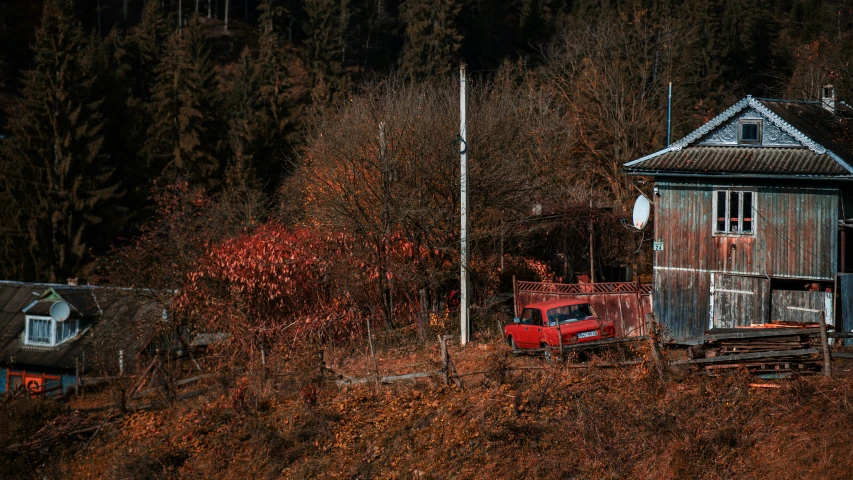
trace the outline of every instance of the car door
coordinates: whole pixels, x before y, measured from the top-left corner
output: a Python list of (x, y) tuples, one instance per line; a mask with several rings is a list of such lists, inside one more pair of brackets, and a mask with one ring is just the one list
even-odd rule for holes
[(517, 348), (529, 348), (529, 343), (527, 339), (532, 322), (533, 314), (533, 309), (524, 308), (519, 319), (519, 323), (515, 323), (507, 326), (506, 329), (507, 335), (512, 337)]
[(533, 309), (533, 318), (529, 333), (527, 331), (530, 348), (539, 348), (543, 338), (543, 330), (544, 326), (542, 313), (540, 309)]

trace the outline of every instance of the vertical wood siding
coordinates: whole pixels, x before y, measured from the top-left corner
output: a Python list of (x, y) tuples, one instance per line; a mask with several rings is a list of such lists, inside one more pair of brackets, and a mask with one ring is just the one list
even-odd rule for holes
[(713, 328), (730, 328), (765, 323), (770, 319), (770, 280), (766, 278), (716, 273), (714, 277), (714, 287), (712, 300), (714, 306), (713, 315), (714, 319)]
[[(820, 291), (806, 291), (774, 290), (772, 293), (772, 320), (777, 321), (812, 323), (819, 321), (819, 313), (795, 309), (789, 309), (788, 307), (804, 308), (814, 310), (825, 311), (827, 303), (827, 293)], [(833, 318), (830, 312), (826, 312), (827, 316), (827, 322), (833, 324)]]
[[(839, 307), (841, 311), (841, 331), (848, 332), (853, 330), (853, 274), (843, 274), (839, 276)], [(853, 340), (848, 339), (843, 342), (847, 346), (853, 345)]]
[[(766, 185), (724, 184), (657, 181), (660, 196), (655, 199), (655, 241), (664, 242), (664, 250), (654, 253), (655, 276), (654, 307), (657, 318), (666, 325), (674, 339), (701, 335), (708, 326), (710, 311), (710, 274), (714, 272), (760, 277), (833, 281), (837, 268), (837, 223), (839, 212), (839, 189), (814, 186), (799, 186), (783, 187)], [(729, 188), (756, 191), (755, 236), (714, 236), (714, 189)]]

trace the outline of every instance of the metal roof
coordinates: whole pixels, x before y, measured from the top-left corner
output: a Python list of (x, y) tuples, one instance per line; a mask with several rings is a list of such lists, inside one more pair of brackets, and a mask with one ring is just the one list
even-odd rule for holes
[[(150, 318), (161, 318), (163, 308), (156, 301), (136, 295), (132, 290), (105, 287), (87, 286), (72, 287), (47, 284), (1, 281), (0, 286), (0, 364), (24, 365), (68, 369), (74, 369), (76, 358), (92, 348), (92, 333), (102, 336), (105, 332), (113, 332), (109, 336), (112, 348), (124, 349), (128, 368), (133, 363), (135, 355), (147, 344), (150, 334), (145, 328)], [(25, 317), (24, 309), (42, 296), (50, 287), (82, 312), (86, 312), (77, 337), (54, 347), (37, 347), (24, 345)], [(42, 311), (42, 304), (48, 305), (54, 302), (39, 302), (27, 311), (31, 314)]]
[[(747, 96), (702, 126), (665, 149), (625, 164), (628, 173), (638, 175), (715, 175), (832, 178), (848, 180), (853, 178), (853, 109), (842, 102), (836, 102), (835, 112), (830, 112), (819, 102), (803, 102), (769, 99), (759, 99)], [(749, 107), (753, 109), (801, 145), (793, 147), (764, 146), (760, 145), (703, 146), (695, 144)]]
[(836, 102), (835, 113), (830, 112), (822, 106), (820, 102), (800, 102), (759, 99), (760, 102), (794, 128), (843, 159), (848, 165), (853, 164), (853, 109), (842, 102)]
[(845, 176), (849, 173), (827, 154), (818, 154), (806, 148), (778, 148), (707, 146), (697, 146), (669, 152), (651, 158), (634, 167), (636, 171), (655, 173), (660, 172), (706, 173), (771, 174), (817, 176)]

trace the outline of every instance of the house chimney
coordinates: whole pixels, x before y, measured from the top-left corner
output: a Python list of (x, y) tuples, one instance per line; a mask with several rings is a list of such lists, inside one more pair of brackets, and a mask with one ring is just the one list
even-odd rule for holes
[(822, 87), (821, 103), (823, 107), (831, 113), (835, 113), (836, 100), (834, 88), (832, 84)]
[(78, 286), (78, 278), (76, 277), (72, 278), (68, 278), (66, 279), (67, 283), (67, 285), (72, 286)]

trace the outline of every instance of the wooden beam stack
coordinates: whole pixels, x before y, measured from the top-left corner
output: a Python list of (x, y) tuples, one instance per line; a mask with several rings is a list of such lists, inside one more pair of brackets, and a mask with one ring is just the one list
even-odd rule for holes
[(786, 325), (782, 328), (754, 327), (745, 327), (712, 330), (707, 333), (701, 348), (693, 350), (692, 354), (697, 363), (703, 364), (706, 371), (713, 375), (720, 374), (733, 369), (745, 369), (759, 376), (780, 378), (819, 372), (821, 368), (819, 344), (815, 337), (820, 331), (811, 325), (796, 326)]

